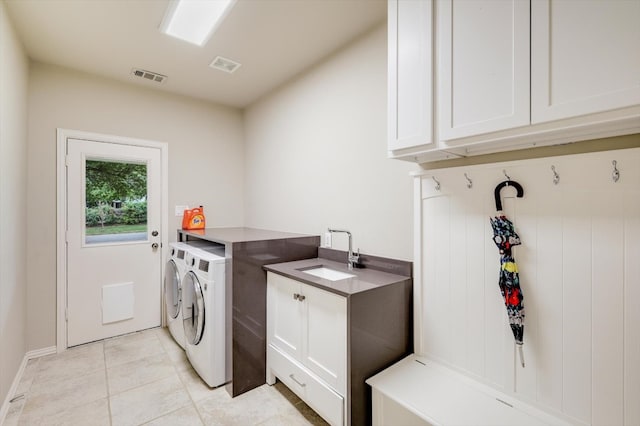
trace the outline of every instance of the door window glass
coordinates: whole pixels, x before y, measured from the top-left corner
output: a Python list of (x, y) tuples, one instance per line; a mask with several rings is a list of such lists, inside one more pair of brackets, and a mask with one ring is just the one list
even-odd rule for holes
[(102, 160), (91, 160), (87, 159), (85, 169), (85, 244), (102, 244), (138, 241), (147, 241), (147, 165), (132, 163)]

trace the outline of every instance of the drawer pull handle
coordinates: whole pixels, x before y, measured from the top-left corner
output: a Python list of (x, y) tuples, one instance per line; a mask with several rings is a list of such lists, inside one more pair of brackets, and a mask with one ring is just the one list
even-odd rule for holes
[(296, 383), (300, 386), (303, 387), (307, 386), (306, 385), (305, 383), (302, 383), (295, 379), (294, 374), (290, 374), (289, 377)]

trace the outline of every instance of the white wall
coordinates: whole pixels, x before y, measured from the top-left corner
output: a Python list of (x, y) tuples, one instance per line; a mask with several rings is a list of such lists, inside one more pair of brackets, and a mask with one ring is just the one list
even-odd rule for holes
[(242, 226), (243, 210), (243, 148), (242, 115), (238, 110), (152, 90), (145, 87), (126, 84), (54, 66), (35, 63), (31, 67), (29, 108), (28, 193), (27, 240), (30, 266), (28, 276), (28, 304), (30, 311), (28, 322), (28, 348), (35, 349), (56, 345), (56, 291), (56, 127), (166, 142), (169, 147), (169, 241), (175, 241), (176, 236), (174, 230), (180, 227), (179, 219), (173, 213), (175, 204), (204, 205), (208, 226)]
[(28, 85), (27, 80), (29, 68), (28, 60), (7, 16), (4, 2), (0, 1), (0, 406), (5, 399), (26, 351), (25, 331), (27, 314), (26, 293), (26, 249), (25, 230), (28, 224), (24, 215), (27, 205), (27, 95)]
[[(246, 184), (245, 221), (246, 226), (322, 235), (329, 226), (351, 230), (354, 240), (354, 249), (358, 247), (365, 253), (407, 260), (412, 259), (412, 184), (409, 172), (418, 166), (386, 159), (387, 57), (386, 25), (382, 25), (351, 44), (311, 70), (253, 105), (245, 112)], [(334, 248), (346, 249), (346, 238), (335, 235)]]

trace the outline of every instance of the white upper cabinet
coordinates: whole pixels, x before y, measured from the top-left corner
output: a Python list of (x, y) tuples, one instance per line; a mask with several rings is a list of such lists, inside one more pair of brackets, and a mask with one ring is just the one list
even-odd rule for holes
[(581, 1), (533, 0), (531, 5), (532, 35), (531, 46), (532, 68), (531, 72), (532, 86), (532, 124), (623, 108), (640, 104), (640, 0)]
[(439, 52), (438, 63), (438, 89), (439, 135), (441, 140), (449, 140), (528, 125), (530, 121), (529, 78), (530, 11), (528, 1), (515, 0), (445, 0), (437, 3)]
[(433, 9), (431, 1), (417, 1), (389, 0), (388, 8), (388, 150), (392, 151), (420, 145), (433, 145), (433, 95), (432, 91), (433, 69), (432, 55), (433, 35)]
[(390, 157), (419, 162), (588, 140), (640, 132), (640, 0), (389, 0), (388, 147)]

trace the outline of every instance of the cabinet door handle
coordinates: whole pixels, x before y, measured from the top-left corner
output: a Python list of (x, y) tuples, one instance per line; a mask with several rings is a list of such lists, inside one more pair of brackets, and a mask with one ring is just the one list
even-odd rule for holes
[(290, 374), (289, 376), (293, 381), (299, 385), (299, 386), (304, 387), (307, 385), (304, 383), (299, 382), (294, 376), (294, 374)]
[(300, 295), (300, 293), (297, 298), (300, 302), (304, 301), (306, 297), (304, 295)]
[(294, 293), (293, 295), (293, 299), (295, 300), (299, 300), (298, 299), (300, 295), (298, 293)]

